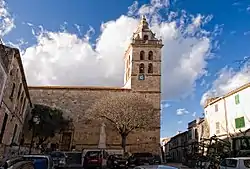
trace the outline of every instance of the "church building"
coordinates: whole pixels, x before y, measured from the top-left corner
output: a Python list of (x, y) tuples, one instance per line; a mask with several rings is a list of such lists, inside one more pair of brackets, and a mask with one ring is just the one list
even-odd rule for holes
[[(145, 17), (142, 18), (136, 31), (132, 36), (132, 42), (128, 47), (124, 55), (125, 70), (124, 79), (124, 87), (118, 88), (105, 87), (67, 86), (29, 86), (29, 92), (33, 104), (43, 104), (53, 107), (57, 107), (72, 115), (73, 121), (73, 126), (71, 130), (62, 134), (59, 143), (61, 149), (68, 150), (73, 146), (78, 150), (94, 148), (98, 148), (99, 138), (102, 124), (94, 124), (84, 119), (82, 115), (85, 111), (89, 109), (94, 102), (98, 101), (101, 97), (110, 93), (135, 92), (141, 93), (151, 100), (153, 105), (157, 108), (156, 112), (160, 117), (161, 103), (161, 48), (163, 47), (162, 40), (156, 38), (155, 34), (150, 29)], [(143, 130), (132, 132), (127, 139), (127, 151), (132, 152), (140, 151), (149, 152), (154, 152), (156, 153), (160, 151), (160, 120), (155, 126), (155, 127), (145, 131)], [(121, 149), (121, 139), (119, 134), (109, 126), (105, 126), (106, 136), (106, 145), (107, 149)]]

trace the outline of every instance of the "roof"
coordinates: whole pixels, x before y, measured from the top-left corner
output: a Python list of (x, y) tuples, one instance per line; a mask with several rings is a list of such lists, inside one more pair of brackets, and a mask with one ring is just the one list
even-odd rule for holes
[(170, 141), (178, 137), (187, 133), (189, 131), (185, 131), (180, 133), (179, 133), (171, 138)]
[(238, 88), (237, 88), (234, 90), (233, 90), (226, 94), (220, 97), (216, 97), (207, 99), (205, 104), (204, 107), (204, 108), (208, 107), (208, 106), (213, 104), (232, 95), (237, 93), (249, 87), (250, 87), (250, 82), (248, 83), (247, 83)]
[(28, 88), (32, 90), (34, 89), (35, 91), (36, 89), (39, 90), (39, 89), (48, 90), (52, 89), (54, 90), (58, 89), (59, 90), (65, 90), (63, 89), (70, 90), (113, 90), (126, 91), (130, 91), (131, 89), (119, 87), (110, 87), (94, 86), (29, 86)]
[(225, 159), (229, 159), (242, 160), (247, 160), (245, 159), (250, 160), (250, 157), (234, 157), (232, 158), (227, 158)]

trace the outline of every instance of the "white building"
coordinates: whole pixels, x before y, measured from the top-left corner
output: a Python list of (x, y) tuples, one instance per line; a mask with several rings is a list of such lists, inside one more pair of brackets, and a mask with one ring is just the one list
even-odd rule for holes
[(235, 90), (232, 91), (225, 95), (224, 96), (210, 99), (207, 100), (204, 109), (205, 116), (207, 120), (210, 130), (210, 137), (214, 136), (215, 135), (223, 139), (224, 138), (240, 133), (240, 131), (244, 131), (250, 128), (250, 105), (249, 107), (250, 101), (250, 83), (248, 83)]

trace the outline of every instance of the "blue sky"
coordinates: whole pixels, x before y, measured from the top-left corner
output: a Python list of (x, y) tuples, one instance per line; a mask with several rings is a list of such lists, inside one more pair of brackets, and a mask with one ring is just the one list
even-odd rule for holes
[[(165, 45), (163, 51), (163, 74), (162, 86), (163, 90), (162, 113), (162, 137), (174, 135), (179, 130), (186, 130), (188, 122), (202, 115), (201, 99), (224, 94), (250, 80), (248, 65), (239, 65), (235, 61), (250, 55), (249, 45), (250, 39), (250, 2), (246, 0), (239, 1), (231, 0), (209, 0), (205, 1), (195, 0), (177, 0), (173, 1), (159, 0), (142, 0), (138, 1), (128, 0), (119, 1), (115, 0), (99, 0), (77, 1), (55, 0), (51, 1), (47, 0), (34, 1), (28, 0), (19, 1), (9, 0), (1, 8), (6, 10), (2, 15), (1, 33), (5, 43), (19, 47), (22, 51), (24, 65), (29, 84), (34, 85), (58, 84), (67, 85), (98, 85), (121, 86), (123, 73), (122, 55), (137, 24), (141, 13), (146, 15), (154, 32), (163, 38)], [(73, 73), (66, 82), (64, 77)], [(97, 62), (98, 58), (102, 60)]]

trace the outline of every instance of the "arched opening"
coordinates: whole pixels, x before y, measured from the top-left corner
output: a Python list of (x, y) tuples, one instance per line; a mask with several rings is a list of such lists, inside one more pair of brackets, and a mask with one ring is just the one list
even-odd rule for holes
[(153, 60), (153, 52), (151, 51), (149, 51), (148, 56), (148, 60)]
[(148, 73), (153, 73), (153, 64), (151, 63), (149, 63), (148, 68)]
[(140, 51), (140, 60), (144, 60), (145, 58), (145, 52), (144, 51)]
[(144, 41), (148, 40), (148, 35), (144, 35), (143, 39)]
[(142, 62), (139, 66), (139, 73), (145, 73), (144, 68), (144, 64)]

